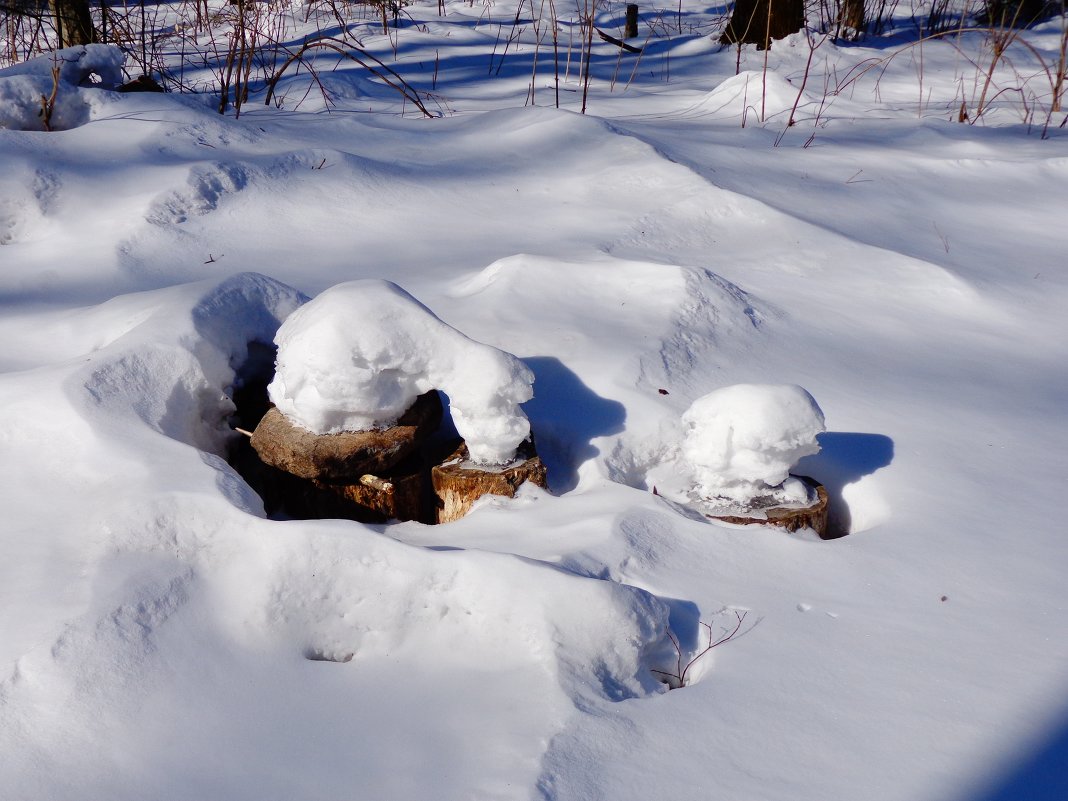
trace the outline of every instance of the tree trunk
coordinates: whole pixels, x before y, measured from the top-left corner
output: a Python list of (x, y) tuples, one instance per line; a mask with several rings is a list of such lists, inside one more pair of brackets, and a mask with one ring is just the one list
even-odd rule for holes
[(842, 0), (839, 24), (839, 28), (853, 32), (854, 35), (863, 31), (865, 23), (865, 5), (864, 0)]
[(719, 41), (724, 44), (739, 43), (757, 44), (759, 49), (769, 49), (772, 40), (783, 38), (800, 30), (805, 25), (804, 5), (803, 0), (738, 0), (730, 20)]
[(639, 6), (636, 4), (627, 4), (625, 11), (625, 22), (624, 39), (633, 38), (637, 37), (638, 33), (638, 16)]
[(58, 44), (60, 48), (78, 46), (93, 43), (96, 39), (91, 19), (88, 0), (49, 0), (50, 6), (55, 19), (58, 36)]

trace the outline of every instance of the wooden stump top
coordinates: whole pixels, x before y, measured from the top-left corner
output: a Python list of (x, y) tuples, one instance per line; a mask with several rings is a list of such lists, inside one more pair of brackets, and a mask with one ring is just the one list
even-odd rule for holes
[(515, 463), (500, 468), (479, 466), (468, 461), (469, 455), (464, 443), (443, 463), (432, 468), (431, 477), (433, 487), (438, 499), (437, 523), (445, 523), (459, 519), (466, 515), (476, 500), (486, 494), (514, 497), (519, 486), (527, 482), (543, 488), (547, 487), (547, 475), (545, 467), (536, 453), (532, 442), (528, 441), (520, 446)]
[(432, 391), (418, 397), (415, 402), (393, 426), (378, 430), (319, 435), (295, 425), (276, 408), (269, 409), (252, 434), (251, 444), (263, 462), (291, 474), (307, 479), (330, 483), (353, 484), (364, 474), (381, 474), (408, 457), (439, 425), (442, 415), (442, 407), (438, 394)]
[(816, 493), (816, 501), (805, 507), (774, 507), (763, 510), (764, 517), (756, 517), (738, 514), (719, 515), (707, 514), (708, 518), (738, 525), (769, 525), (779, 527), (793, 533), (806, 527), (814, 530), (821, 539), (827, 539), (829, 534), (828, 494), (824, 486), (808, 476), (791, 476), (800, 480)]

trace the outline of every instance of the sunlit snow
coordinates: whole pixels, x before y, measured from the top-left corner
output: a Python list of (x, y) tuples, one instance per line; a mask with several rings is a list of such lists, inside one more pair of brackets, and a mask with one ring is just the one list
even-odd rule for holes
[[(815, 5), (807, 28), (762, 51), (718, 45), (728, 8), (685, 0), (666, 9), (642, 5), (632, 54), (585, 27), (582, 3), (410, 2), (394, 17), (366, 4), (209, 3), (108, 6), (109, 28), (127, 49), (90, 48), (31, 63), (22, 46), (53, 34), (49, 14), (4, 27), (0, 50), (19, 48), (0, 73), (0, 796), (7, 801), (337, 801), (650, 801), (663, 798), (774, 801), (1026, 801), (1063, 797), (1068, 718), (1064, 503), (1068, 421), (1066, 234), (1068, 130), (1056, 80), (1065, 40), (1063, 14), (1022, 30), (1007, 45), (955, 15), (952, 35), (927, 36), (932, 3), (895, 6), (884, 31), (846, 42)], [(487, 461), (502, 460), (530, 430), (550, 486), (480, 499), (466, 518), (446, 525), (274, 519), (229, 461), (240, 390), (273, 376), (276, 402), (317, 430), (386, 423), (424, 386), (449, 396), (450, 420)], [(774, 484), (786, 470), (821, 481), (828, 493), (833, 538), (713, 521), (667, 494), (666, 469), (684, 497)], [(251, 60), (247, 102), (218, 111), (236, 13), (256, 14), (260, 41), (289, 48)], [(265, 74), (316, 36), (335, 42), (292, 62), (266, 105)], [(593, 27), (620, 39), (625, 5), (597, 4)], [(148, 70), (171, 91), (124, 94), (108, 88)], [(744, 614), (737, 636), (699, 657)], [(669, 691), (665, 679), (685, 670), (687, 686)], [(432, 116), (396, 89), (401, 78)], [(150, 41), (134, 47), (144, 11)]]

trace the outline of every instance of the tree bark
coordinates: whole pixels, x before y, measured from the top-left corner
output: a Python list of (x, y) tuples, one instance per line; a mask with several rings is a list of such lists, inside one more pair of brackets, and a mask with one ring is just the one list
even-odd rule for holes
[(849, 30), (855, 33), (859, 33), (863, 31), (865, 23), (865, 5), (864, 0), (842, 0), (839, 24), (839, 28)]
[(783, 38), (800, 30), (804, 25), (805, 21), (803, 0), (738, 0), (730, 20), (719, 41), (724, 44), (739, 43), (757, 44), (759, 49), (769, 49), (772, 40)]
[(92, 23), (88, 0), (48, 0), (55, 19), (58, 37), (59, 48), (78, 46), (92, 43), (96, 41), (95, 33)]
[(625, 11), (625, 22), (624, 39), (633, 38), (637, 37), (638, 33), (638, 16), (639, 6), (636, 4), (627, 4)]
[(251, 445), (265, 463), (300, 477), (330, 483), (351, 484), (365, 474), (381, 474), (387, 472), (417, 450), (437, 428), (442, 418), (442, 408), (438, 393), (432, 391), (420, 396), (396, 423), (388, 428), (365, 431), (318, 435), (301, 428), (290, 421), (275, 407), (265, 413), (252, 434)]
[(504, 469), (483, 468), (465, 463), (468, 457), (466, 445), (462, 445), (442, 464), (432, 468), (431, 477), (433, 488), (437, 498), (437, 523), (447, 523), (464, 517), (477, 499), (488, 493), (513, 498), (519, 486), (527, 481), (545, 489), (547, 482), (546, 468), (534, 451), (531, 441), (520, 446), (516, 463)]

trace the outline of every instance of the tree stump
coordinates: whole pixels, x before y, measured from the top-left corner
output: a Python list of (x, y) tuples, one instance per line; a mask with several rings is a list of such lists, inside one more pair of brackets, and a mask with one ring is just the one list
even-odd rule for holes
[(378, 430), (319, 435), (293, 424), (275, 407), (265, 414), (253, 433), (250, 443), (264, 463), (302, 478), (330, 483), (354, 484), (365, 474), (377, 475), (387, 471), (413, 453), (426, 438), (437, 429), (442, 417), (442, 407), (438, 394), (432, 391), (420, 396), (392, 427)]
[(793, 476), (801, 481), (816, 493), (816, 501), (806, 507), (775, 507), (762, 510), (763, 516), (754, 516), (735, 514), (722, 515), (706, 514), (709, 518), (739, 525), (769, 525), (779, 527), (793, 533), (806, 527), (814, 530), (821, 539), (829, 538), (828, 494), (825, 488), (813, 479), (805, 476)]
[(264, 414), (249, 441), (261, 465), (257, 479), (262, 488), (261, 497), (273, 507), (268, 510), (301, 519), (341, 518), (367, 522), (384, 522), (390, 520), (416, 520), (432, 522), (434, 514), (422, 451), (427, 438), (438, 428), (442, 415), (441, 401), (436, 392), (428, 392), (418, 398), (393, 427), (378, 430), (319, 435), (296, 426), (274, 407)]
[(532, 442), (528, 440), (519, 447), (516, 460), (512, 464), (500, 468), (481, 466), (469, 462), (466, 445), (462, 444), (445, 462), (432, 468), (431, 473), (432, 486), (437, 497), (437, 523), (445, 523), (460, 519), (466, 515), (476, 500), (486, 494), (514, 497), (519, 486), (527, 481), (544, 489), (547, 485), (547, 476), (545, 467), (536, 453)]

